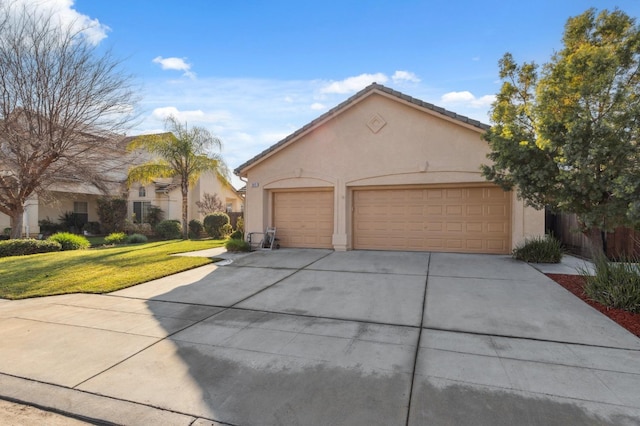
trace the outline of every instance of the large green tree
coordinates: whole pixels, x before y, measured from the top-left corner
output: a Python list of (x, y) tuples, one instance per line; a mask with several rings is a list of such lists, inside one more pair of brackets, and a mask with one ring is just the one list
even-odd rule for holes
[(565, 25), (563, 48), (539, 69), (535, 63), (516, 64), (511, 54), (505, 54), (499, 63), (503, 83), (491, 110), (492, 128), (484, 135), (492, 150), (488, 157), (493, 163), (482, 167), (484, 176), (508, 190), (513, 189), (531, 206), (576, 214), (583, 231), (589, 236), (596, 250), (602, 247), (600, 230), (608, 230), (621, 225), (639, 225), (640, 170), (638, 144), (640, 133), (640, 31), (633, 18), (618, 10), (597, 12), (590, 9), (580, 15), (570, 18)]
[(129, 143), (128, 149), (132, 151), (140, 149), (150, 154), (152, 159), (145, 163), (130, 168), (127, 180), (129, 186), (135, 182), (150, 183), (154, 178), (167, 177), (177, 177), (180, 185), (182, 197), (182, 225), (184, 238), (188, 239), (188, 192), (190, 187), (195, 184), (201, 175), (206, 172), (217, 173), (228, 177), (228, 169), (220, 154), (212, 150), (221, 150), (222, 142), (203, 127), (189, 127), (185, 124), (180, 123), (175, 117), (171, 116), (166, 119), (166, 127), (169, 132), (160, 134), (139, 136)]

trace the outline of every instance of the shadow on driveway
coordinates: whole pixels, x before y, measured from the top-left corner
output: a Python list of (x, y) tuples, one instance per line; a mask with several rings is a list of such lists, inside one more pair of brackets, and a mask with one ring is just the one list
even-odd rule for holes
[[(444, 424), (503, 425), (640, 424), (640, 341), (526, 264), (504, 256), (286, 249), (255, 253), (224, 266), (211, 265), (105, 295), (73, 295), (0, 305), (0, 336), (6, 344), (0, 350), (0, 396), (10, 397), (20, 385), (24, 396), (37, 384), (54, 383), (57, 388), (33, 393), (34, 403), (49, 406), (41, 398), (57, 398), (51, 405), (74, 413), (74, 394), (84, 394), (84, 410), (122, 424), (142, 424), (164, 415), (172, 424), (209, 424), (213, 421), (233, 425), (403, 425)], [(157, 417), (140, 414), (140, 406), (158, 411)], [(110, 413), (128, 413), (122, 420), (114, 420)]]

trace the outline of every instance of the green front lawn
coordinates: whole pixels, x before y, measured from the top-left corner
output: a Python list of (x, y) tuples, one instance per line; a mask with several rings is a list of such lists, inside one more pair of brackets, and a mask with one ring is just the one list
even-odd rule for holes
[(207, 264), (211, 262), (209, 258), (169, 256), (173, 254), (219, 247), (225, 243), (221, 240), (188, 241), (174, 240), (135, 245), (131, 245), (75, 251), (70, 251), (2, 258), (0, 260), (0, 298), (15, 299), (70, 293), (106, 293)]

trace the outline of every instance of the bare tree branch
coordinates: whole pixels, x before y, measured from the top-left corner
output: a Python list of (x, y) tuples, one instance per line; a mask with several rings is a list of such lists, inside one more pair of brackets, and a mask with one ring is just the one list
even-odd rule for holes
[(20, 235), (25, 202), (31, 195), (43, 193), (57, 182), (71, 181), (87, 183), (105, 192), (109, 186), (124, 180), (123, 169), (124, 147), (122, 135), (135, 117), (133, 113), (137, 97), (130, 76), (122, 71), (120, 62), (109, 52), (100, 55), (94, 46), (88, 43), (82, 33), (71, 26), (61, 27), (51, 16), (28, 5), (19, 6), (16, 2), (1, 2), (0, 7), (0, 114), (0, 212), (9, 215), (12, 220), (12, 238)]

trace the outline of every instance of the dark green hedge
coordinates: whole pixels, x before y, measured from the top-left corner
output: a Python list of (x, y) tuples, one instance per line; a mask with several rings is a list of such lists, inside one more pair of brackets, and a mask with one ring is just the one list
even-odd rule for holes
[(23, 239), (10, 239), (12, 240), (0, 241), (0, 257), (16, 256), (61, 251), (62, 246), (59, 242), (47, 240)]

